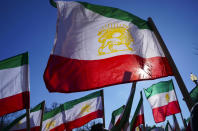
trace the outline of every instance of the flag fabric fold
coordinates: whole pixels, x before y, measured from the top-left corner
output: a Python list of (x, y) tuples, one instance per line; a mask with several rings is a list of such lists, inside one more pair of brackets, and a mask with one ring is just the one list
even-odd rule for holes
[(28, 109), (30, 105), (29, 100), (30, 102), (29, 93), (29, 74), (28, 57), (28, 53), (24, 53), (19, 55), (0, 61), (0, 107), (0, 116), (2, 116), (9, 113), (15, 112), (22, 109), (26, 108)]
[(112, 127), (120, 122), (121, 117), (125, 107), (125, 105), (121, 106), (121, 107), (117, 109), (112, 112), (112, 116), (111, 121), (109, 126), (109, 130), (111, 130)]
[(45, 114), (44, 114), (42, 131), (62, 131), (64, 130), (71, 131), (72, 129), (80, 127), (92, 120), (98, 118), (102, 118), (104, 117), (104, 113), (103, 111), (104, 109), (102, 103), (102, 98), (103, 92), (102, 90), (90, 94), (81, 98), (67, 102), (51, 111)]
[(144, 119), (144, 113), (143, 106), (143, 102), (142, 91), (140, 94), (141, 97), (135, 112), (132, 120), (130, 124), (130, 131), (143, 130), (141, 129), (145, 126), (141, 126), (145, 124)]
[[(41, 124), (43, 111), (42, 107), (44, 107), (45, 103), (44, 101), (43, 101), (32, 109), (30, 111), (30, 127), (31, 131), (40, 131)], [(26, 126), (27, 126), (26, 114), (24, 114), (22, 115), (16, 119), (4, 129), (7, 131), (25, 131), (27, 130)]]
[(177, 113), (181, 112), (178, 101), (177, 101), (175, 92), (174, 91), (174, 86), (172, 80), (168, 80), (170, 81), (163, 81), (156, 84), (154, 84), (150, 87), (146, 89), (144, 89), (145, 95), (149, 102), (151, 106), (153, 114), (154, 119), (156, 123), (162, 122), (165, 121), (166, 116), (172, 115)]
[[(50, 55), (47, 66), (44, 73), (44, 79), (47, 89), (51, 92), (74, 92), (90, 90), (112, 85), (142, 80), (153, 79), (169, 76), (173, 74), (167, 59), (164, 54), (153, 32), (146, 21), (141, 19), (134, 15), (122, 10), (115, 8), (103, 6), (95, 5), (83, 2), (65, 1), (57, 1), (58, 14), (56, 36), (52, 53)], [(122, 81), (123, 76), (126, 71), (131, 72), (133, 74), (128, 81)]]

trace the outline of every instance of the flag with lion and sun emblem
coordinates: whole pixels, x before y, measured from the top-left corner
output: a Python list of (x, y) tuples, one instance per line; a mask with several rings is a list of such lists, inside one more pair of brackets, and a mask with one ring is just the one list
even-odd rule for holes
[(149, 102), (151, 106), (153, 114), (154, 119), (156, 123), (157, 123), (165, 121), (166, 116), (172, 115), (177, 113), (181, 112), (178, 101), (177, 100), (176, 95), (174, 91), (174, 86), (172, 80), (168, 80), (170, 81), (163, 81), (156, 84), (154, 84), (150, 87), (146, 89), (144, 89), (145, 95)]
[(45, 131), (62, 131), (66, 129), (67, 131), (71, 131), (72, 129), (80, 127), (92, 120), (98, 118), (103, 118), (104, 116), (103, 106), (102, 101), (103, 97), (103, 92), (102, 90), (90, 94), (81, 98), (67, 102), (51, 111), (45, 114), (44, 114), (42, 130)]
[[(41, 131), (41, 125), (43, 113), (43, 109), (45, 104), (45, 101), (43, 101), (32, 109), (30, 111), (30, 127), (31, 131)], [(4, 131), (25, 131), (28, 129), (26, 128), (27, 126), (26, 113), (22, 115), (9, 124), (5, 129), (2, 130)]]
[[(90, 90), (100, 88), (111, 85), (135, 81), (153, 79), (169, 76), (173, 74), (167, 59), (164, 54), (153, 32), (150, 28), (147, 21), (141, 19), (125, 11), (115, 8), (90, 4), (85, 2), (63, 1), (56, 1), (58, 12), (56, 35), (53, 49), (50, 55), (47, 66), (44, 73), (44, 79), (46, 86), (50, 92), (74, 92)], [(123, 76), (125, 72), (131, 72), (132, 74), (129, 80), (123, 80)]]

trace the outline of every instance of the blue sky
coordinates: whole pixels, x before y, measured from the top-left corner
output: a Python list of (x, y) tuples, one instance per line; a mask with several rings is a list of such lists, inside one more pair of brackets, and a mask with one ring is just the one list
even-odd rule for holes
[[(3, 0), (0, 5), (0, 46), (1, 44), (0, 53), (0, 60), (28, 51), (29, 52), (30, 70), (30, 76), (31, 104), (32, 108), (34, 106), (43, 100), (45, 100), (48, 107), (54, 102), (63, 103), (67, 101), (81, 97), (94, 91), (90, 91), (77, 93), (63, 94), (65, 93), (49, 93), (45, 86), (43, 79), (43, 73), (47, 63), (49, 55), (52, 49), (55, 36), (56, 27), (57, 11), (55, 8), (50, 5), (48, 0), (8, 0), (10, 1)], [(82, 0), (90, 3), (115, 7), (125, 10), (145, 20), (149, 17), (151, 17), (155, 23), (174, 60), (189, 91), (196, 85), (190, 80), (190, 73), (193, 72), (198, 75), (197, 61), (198, 55), (195, 55), (198, 51), (194, 49), (198, 47), (197, 37), (198, 35), (198, 18), (197, 14), (198, 10), (198, 0), (130, 0)], [(111, 118), (111, 112), (126, 103), (132, 83), (128, 84), (123, 84), (104, 88), (106, 124), (107, 128)], [(173, 79), (175, 85), (176, 91), (184, 118), (189, 117), (189, 112), (186, 105), (182, 99), (182, 95), (173, 76), (172, 77), (165, 78), (154, 80), (138, 82), (131, 116), (132, 117), (135, 109), (139, 100), (139, 92), (144, 88), (146, 88), (159, 81)], [(143, 93), (144, 99), (145, 120), (147, 125), (153, 125), (154, 121), (152, 115), (151, 109)], [(182, 127), (180, 115), (176, 114), (177, 117)], [(172, 117), (166, 118), (172, 122)], [(157, 125), (165, 125), (163, 122)]]

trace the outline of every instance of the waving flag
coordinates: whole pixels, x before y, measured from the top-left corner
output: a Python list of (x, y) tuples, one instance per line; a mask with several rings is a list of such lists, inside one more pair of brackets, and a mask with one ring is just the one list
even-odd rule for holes
[(112, 127), (120, 122), (121, 117), (125, 107), (125, 105), (123, 105), (123, 106), (117, 109), (112, 112), (112, 116), (111, 121), (109, 126), (109, 130), (111, 130)]
[(178, 101), (177, 102), (176, 96), (174, 90), (174, 86), (172, 80), (168, 80), (170, 81), (165, 81), (157, 83), (146, 89), (144, 89), (145, 94), (151, 106), (155, 122), (157, 123), (165, 121), (166, 116), (172, 115), (177, 113), (181, 112)]
[[(55, 41), (53, 50), (49, 58), (47, 66), (44, 75), (44, 79), (46, 86), (50, 92), (75, 92), (96, 89), (111, 85), (141, 80), (154, 79), (171, 75), (173, 74), (166, 58), (154, 34), (150, 28), (147, 22), (125, 11), (115, 8), (96, 5), (83, 2), (65, 1), (58, 1), (57, 4), (58, 12), (57, 29)], [(130, 79), (126, 81), (122, 81), (125, 71), (132, 72)]]
[(130, 124), (130, 131), (142, 130), (140, 129), (142, 128), (141, 125), (144, 125), (145, 121), (144, 123), (144, 116), (143, 103), (142, 92), (140, 93), (141, 95), (141, 97), (137, 107), (134, 115), (132, 120)]
[(21, 110), (25, 108), (29, 109), (29, 84), (28, 57), (28, 53), (24, 53), (19, 55), (0, 61), (0, 116), (2, 116), (9, 113), (15, 112), (19, 110)]
[(42, 130), (47, 131), (62, 131), (66, 129), (67, 131), (71, 131), (73, 128), (77, 128), (82, 126), (92, 120), (98, 118), (103, 118), (104, 116), (103, 110), (102, 99), (103, 91), (98, 91), (93, 93), (92, 93), (84, 97), (71, 101), (65, 103), (59, 107), (45, 114), (44, 115), (43, 125)]
[[(33, 108), (33, 109), (30, 110), (30, 125), (31, 131), (40, 131), (41, 124), (43, 111), (42, 107), (43, 108), (44, 108), (45, 102), (43, 102), (41, 103)], [(15, 120), (10, 124), (7, 126), (5, 130), (18, 131), (25, 131), (27, 130), (26, 125), (27, 127), (26, 120), (26, 114), (25, 114), (21, 116)]]

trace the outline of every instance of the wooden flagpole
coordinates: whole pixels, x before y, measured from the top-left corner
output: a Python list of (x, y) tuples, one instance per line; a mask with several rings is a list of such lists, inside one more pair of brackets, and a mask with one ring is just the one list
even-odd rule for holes
[(174, 130), (179, 131), (181, 130), (179, 124), (175, 115), (174, 113), (173, 115), (174, 126)]
[(168, 60), (169, 63), (172, 69), (173, 73), (174, 76), (176, 80), (178, 85), (179, 85), (180, 90), (183, 96), (189, 110), (190, 111), (193, 106), (193, 102), (190, 96), (183, 80), (173, 60), (164, 42), (155, 25), (152, 19), (149, 16), (148, 21), (148, 22), (154, 33), (163, 51), (165, 55)]
[[(144, 120), (143, 127), (143, 131), (146, 131), (145, 122), (145, 118)], [(142, 105), (141, 106), (143, 106), (143, 108), (145, 107), (143, 105), (143, 101), (142, 90), (141, 93), (140, 92), (142, 99)], [(144, 109), (143, 109), (143, 115), (144, 113)], [(143, 116), (144, 119), (144, 115)]]
[(102, 96), (102, 100), (103, 112), (104, 116), (103, 117), (103, 126), (105, 129), (105, 114), (104, 101), (104, 91), (102, 90), (101, 89), (102, 94), (101, 98)]
[(43, 101), (41, 107), (42, 112), (41, 116), (40, 127), (40, 131), (42, 131), (42, 126), (43, 120), (43, 116), (45, 109), (45, 101)]
[(27, 119), (26, 125), (27, 131), (30, 131), (30, 109), (26, 109), (26, 121)]
[[(184, 123), (184, 119), (182, 113), (180, 112), (180, 113), (184, 127), (185, 127), (186, 130), (187, 128), (187, 126), (185, 122)], [(173, 85), (173, 89), (175, 93), (176, 98), (179, 104), (178, 98), (174, 87)], [(180, 104), (179, 103), (180, 110), (181, 110)]]
[(170, 124), (168, 120), (167, 122), (171, 129), (171, 131), (173, 131), (173, 129)]
[[(122, 117), (119, 124), (112, 127), (111, 131), (119, 131), (117, 130), (122, 131), (120, 130), (124, 129), (126, 122), (127, 121), (129, 120), (129, 116), (131, 111), (132, 105), (133, 100), (136, 88), (136, 82), (133, 82), (132, 85), (129, 97), (127, 101), (127, 103), (124, 110)], [(123, 80), (121, 81), (126, 82), (130, 82), (130, 80), (132, 73), (130, 72), (126, 72), (128, 71), (124, 72)], [(126, 115), (127, 114), (129, 115)]]

